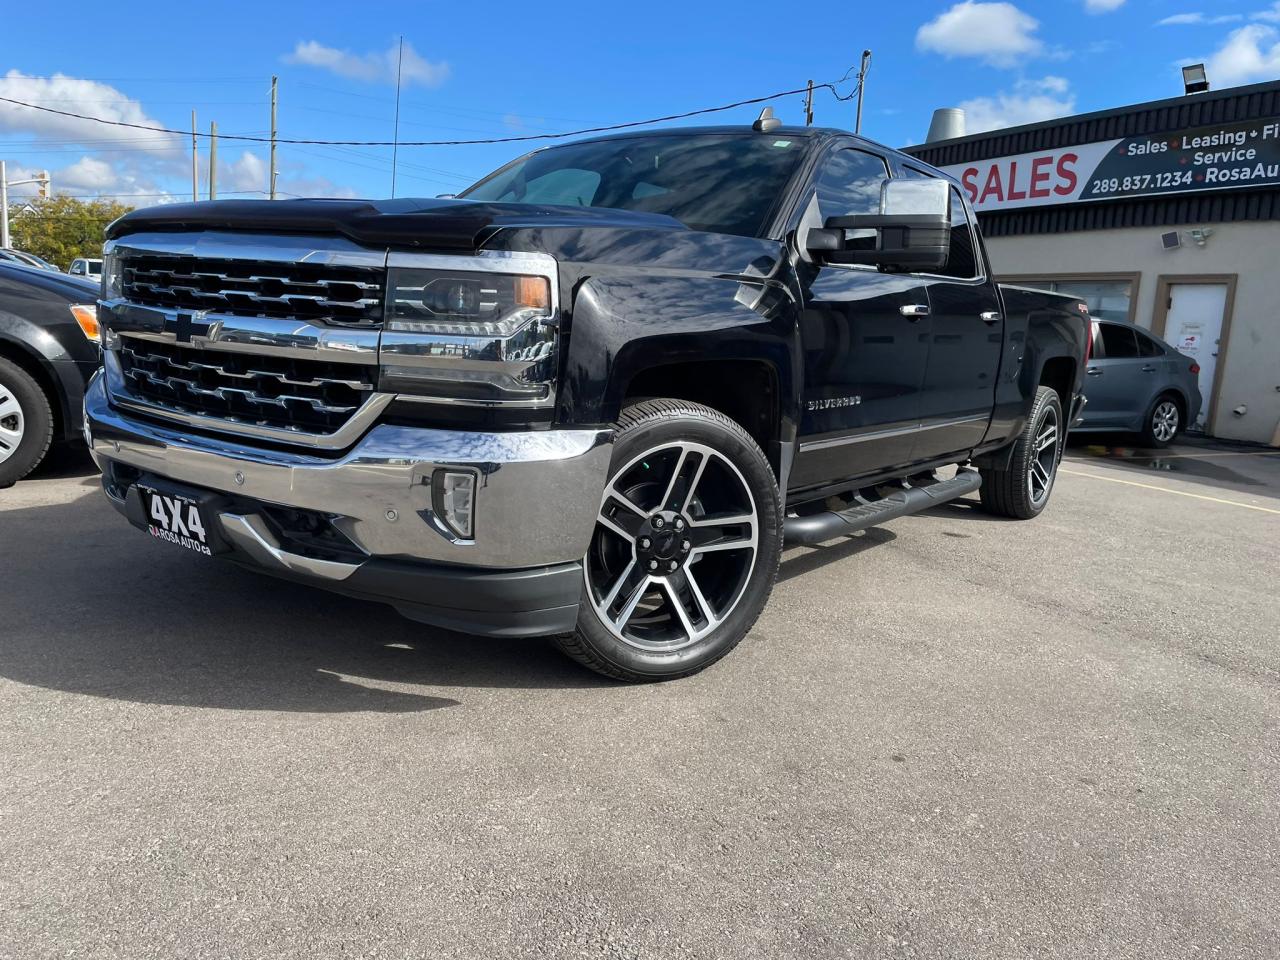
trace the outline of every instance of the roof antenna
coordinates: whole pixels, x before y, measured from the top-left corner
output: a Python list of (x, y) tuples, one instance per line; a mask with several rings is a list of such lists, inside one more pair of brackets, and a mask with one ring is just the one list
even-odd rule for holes
[(772, 107), (765, 106), (752, 126), (753, 131), (767, 133), (776, 130), (781, 126), (781, 121), (774, 116)]

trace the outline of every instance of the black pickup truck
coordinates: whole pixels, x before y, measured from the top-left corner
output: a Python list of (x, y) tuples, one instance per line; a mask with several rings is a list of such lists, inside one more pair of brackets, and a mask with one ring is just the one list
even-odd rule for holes
[(995, 284), (971, 210), (951, 180), (917, 160), (837, 130), (783, 127), (765, 116), (751, 127), (685, 128), (584, 140), (537, 151), (498, 170), (452, 200), (206, 202), (134, 211), (109, 227), (100, 310), (105, 366), (86, 396), (86, 433), (109, 499), (137, 526), (180, 547), (345, 593), (380, 600), (425, 623), (490, 636), (553, 636), (568, 655), (611, 677), (642, 681), (689, 675), (728, 653), (750, 629), (770, 596), (784, 543), (819, 543), (977, 490), (991, 513), (1028, 520), (1047, 505), (1067, 428), (1080, 409), (1089, 320), (1078, 300)]

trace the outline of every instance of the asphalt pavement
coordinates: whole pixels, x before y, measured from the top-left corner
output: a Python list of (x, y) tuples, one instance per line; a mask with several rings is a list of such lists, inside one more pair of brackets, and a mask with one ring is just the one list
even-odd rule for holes
[(665, 685), (621, 686), (586, 673), (542, 642), (477, 640), (425, 629), (384, 608), (253, 575), (149, 540), (108, 507), (83, 456), (69, 452), (0, 498), (0, 957), (484, 957), (1036, 957), (1086, 958), (1277, 957), (1280, 943), (1280, 452), (1198, 443), (1157, 455), (1102, 442), (1071, 448), (1048, 512), (1030, 524), (991, 519), (966, 500), (818, 548), (789, 550), (772, 600), (755, 630), (731, 656), (699, 676)]

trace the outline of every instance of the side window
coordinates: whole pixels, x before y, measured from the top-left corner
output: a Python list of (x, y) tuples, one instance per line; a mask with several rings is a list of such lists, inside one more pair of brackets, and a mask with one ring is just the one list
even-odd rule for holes
[(1091, 358), (1095, 360), (1106, 358), (1105, 345), (1101, 336), (1101, 330), (1102, 324), (1095, 321), (1092, 324), (1091, 337), (1092, 341)]
[(971, 279), (979, 276), (978, 260), (973, 231), (969, 222), (966, 209), (958, 190), (954, 186), (951, 190), (951, 230), (950, 253), (948, 262), (941, 272), (943, 275), (964, 279)]
[(1136, 336), (1132, 329), (1111, 323), (1101, 323), (1099, 325), (1107, 359), (1133, 358), (1139, 356)]
[(881, 185), (890, 176), (885, 161), (880, 157), (852, 148), (838, 150), (826, 159), (816, 182), (817, 199), (823, 221), (831, 217), (875, 214), (880, 211)]
[(1156, 357), (1164, 355), (1164, 349), (1159, 343), (1150, 337), (1141, 333), (1137, 333), (1137, 337), (1140, 355), (1144, 357)]

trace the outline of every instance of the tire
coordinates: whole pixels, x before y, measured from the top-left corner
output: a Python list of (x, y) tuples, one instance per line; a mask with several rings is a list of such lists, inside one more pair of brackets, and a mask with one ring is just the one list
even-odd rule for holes
[(44, 458), (52, 442), (54, 430), (54, 421), (50, 401), (38, 383), (23, 369), (7, 359), (0, 357), (0, 488), (11, 486), (34, 470)]
[(982, 481), (980, 496), (984, 509), (995, 515), (1024, 520), (1038, 516), (1048, 504), (1061, 457), (1065, 437), (1063, 412), (1058, 394), (1052, 388), (1040, 386), (1027, 422), (1015, 443), (1007, 469), (981, 469)]
[(1146, 413), (1143, 430), (1140, 435), (1142, 445), (1157, 449), (1167, 447), (1184, 427), (1184, 417), (1181, 403), (1173, 394), (1165, 393), (1156, 398)]
[(775, 477), (761, 449), (738, 424), (711, 408), (682, 400), (654, 399), (628, 405), (619, 418), (609, 476), (584, 566), (584, 591), (575, 632), (556, 641), (563, 652), (586, 667), (613, 678), (631, 682), (669, 680), (697, 673), (729, 653), (754, 625), (774, 586), (782, 550), (782, 508)]

